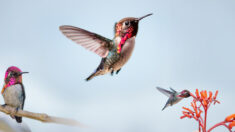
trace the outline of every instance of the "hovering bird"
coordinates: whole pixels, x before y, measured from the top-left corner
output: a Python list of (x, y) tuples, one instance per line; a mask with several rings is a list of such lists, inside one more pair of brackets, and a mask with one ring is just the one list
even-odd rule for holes
[(169, 98), (166, 103), (162, 110), (164, 110), (166, 107), (171, 106), (177, 103), (183, 99), (183, 98), (187, 98), (190, 97), (190, 92), (188, 90), (184, 90), (180, 92), (175, 91), (175, 90), (171, 88), (170, 87), (171, 91), (169, 91), (165, 89), (158, 87), (156, 88), (162, 93), (168, 97), (169, 97)]
[(131, 55), (135, 45), (135, 39), (138, 31), (138, 27), (139, 21), (148, 16), (152, 15), (153, 14), (148, 14), (146, 15), (138, 18), (130, 17), (124, 18), (115, 24), (114, 29), (115, 35), (113, 39), (114, 40), (111, 40), (95, 33), (76, 27), (72, 26), (64, 25), (65, 26), (60, 26), (60, 31), (67, 37), (78, 44), (91, 51), (97, 54), (102, 58), (100, 63), (96, 70), (86, 79), (87, 81), (92, 79), (93, 77), (110, 73), (111, 73), (112, 76), (115, 70), (117, 75), (119, 71), (120, 71), (122, 67), (129, 59)]
[[(23, 110), (24, 106), (25, 98), (25, 92), (24, 87), (22, 81), (22, 74), (29, 73), (27, 72), (22, 72), (18, 67), (12, 66), (8, 68), (5, 74), (4, 85), (1, 92), (3, 96), (5, 104), (2, 106), (6, 106), (7, 105), (16, 108), (16, 111), (20, 110), (19, 109)], [(18, 116), (11, 115), (11, 117), (17, 121), (19, 123), (23, 122), (22, 121), (22, 117), (18, 117)]]

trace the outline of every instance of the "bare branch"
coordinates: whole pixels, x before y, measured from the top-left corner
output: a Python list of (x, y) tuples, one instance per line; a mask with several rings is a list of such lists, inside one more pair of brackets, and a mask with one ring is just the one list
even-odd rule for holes
[(0, 105), (0, 111), (5, 113), (9, 115), (12, 115), (24, 117), (36, 120), (47, 123), (53, 123), (67, 125), (81, 127), (86, 128), (88, 127), (75, 120), (71, 119), (58, 117), (50, 116), (46, 114), (42, 113), (35, 113), (23, 110), (21, 110), (19, 109), (16, 113), (15, 108), (8, 106), (4, 106), (4, 107)]

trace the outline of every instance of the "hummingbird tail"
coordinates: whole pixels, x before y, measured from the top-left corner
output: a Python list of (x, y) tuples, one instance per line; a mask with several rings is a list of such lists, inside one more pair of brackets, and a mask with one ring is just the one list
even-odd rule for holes
[(92, 73), (87, 79), (86, 77), (86, 81), (88, 81), (92, 79), (93, 77), (103, 74), (100, 72), (102, 72), (104, 65), (104, 61), (105, 63), (106, 58), (102, 58), (100, 65), (98, 66), (94, 73)]
[(17, 123), (21, 123), (22, 121), (22, 117), (15, 116), (15, 120), (16, 118)]
[(162, 112), (167, 106), (168, 108), (168, 104), (166, 104), (162, 109)]
[(88, 77), (87, 76), (86, 81), (88, 81), (92, 79), (94, 76), (95, 78), (95, 73), (97, 72), (93, 73)]
[(162, 109), (162, 111), (168, 106), (165, 105)]
[(165, 105), (162, 109), (162, 111), (167, 107), (170, 105), (170, 99), (168, 99)]

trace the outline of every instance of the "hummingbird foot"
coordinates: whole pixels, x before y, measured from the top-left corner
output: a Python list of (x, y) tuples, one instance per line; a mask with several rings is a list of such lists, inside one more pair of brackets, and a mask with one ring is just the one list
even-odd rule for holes
[(11, 112), (13, 113), (10, 113), (10, 115), (14, 120), (15, 118), (15, 114), (17, 113), (18, 109), (18, 107)]
[(19, 108), (17, 108), (19, 107), (15, 108), (13, 112), (12, 111), (13, 116), (16, 114)]
[(120, 69), (116, 71), (116, 75), (117, 74), (119, 73), (121, 69)]
[(111, 76), (113, 76), (114, 70), (111, 71)]

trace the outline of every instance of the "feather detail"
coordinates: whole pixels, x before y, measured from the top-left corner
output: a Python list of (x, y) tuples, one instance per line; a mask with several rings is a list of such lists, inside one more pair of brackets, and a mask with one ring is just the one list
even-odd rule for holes
[(69, 26), (60, 26), (60, 29), (63, 34), (68, 38), (80, 45), (89, 50), (95, 53), (104, 58), (105, 57), (108, 55), (109, 51), (112, 47), (112, 40), (106, 38), (94, 33), (88, 31), (77, 27)]

